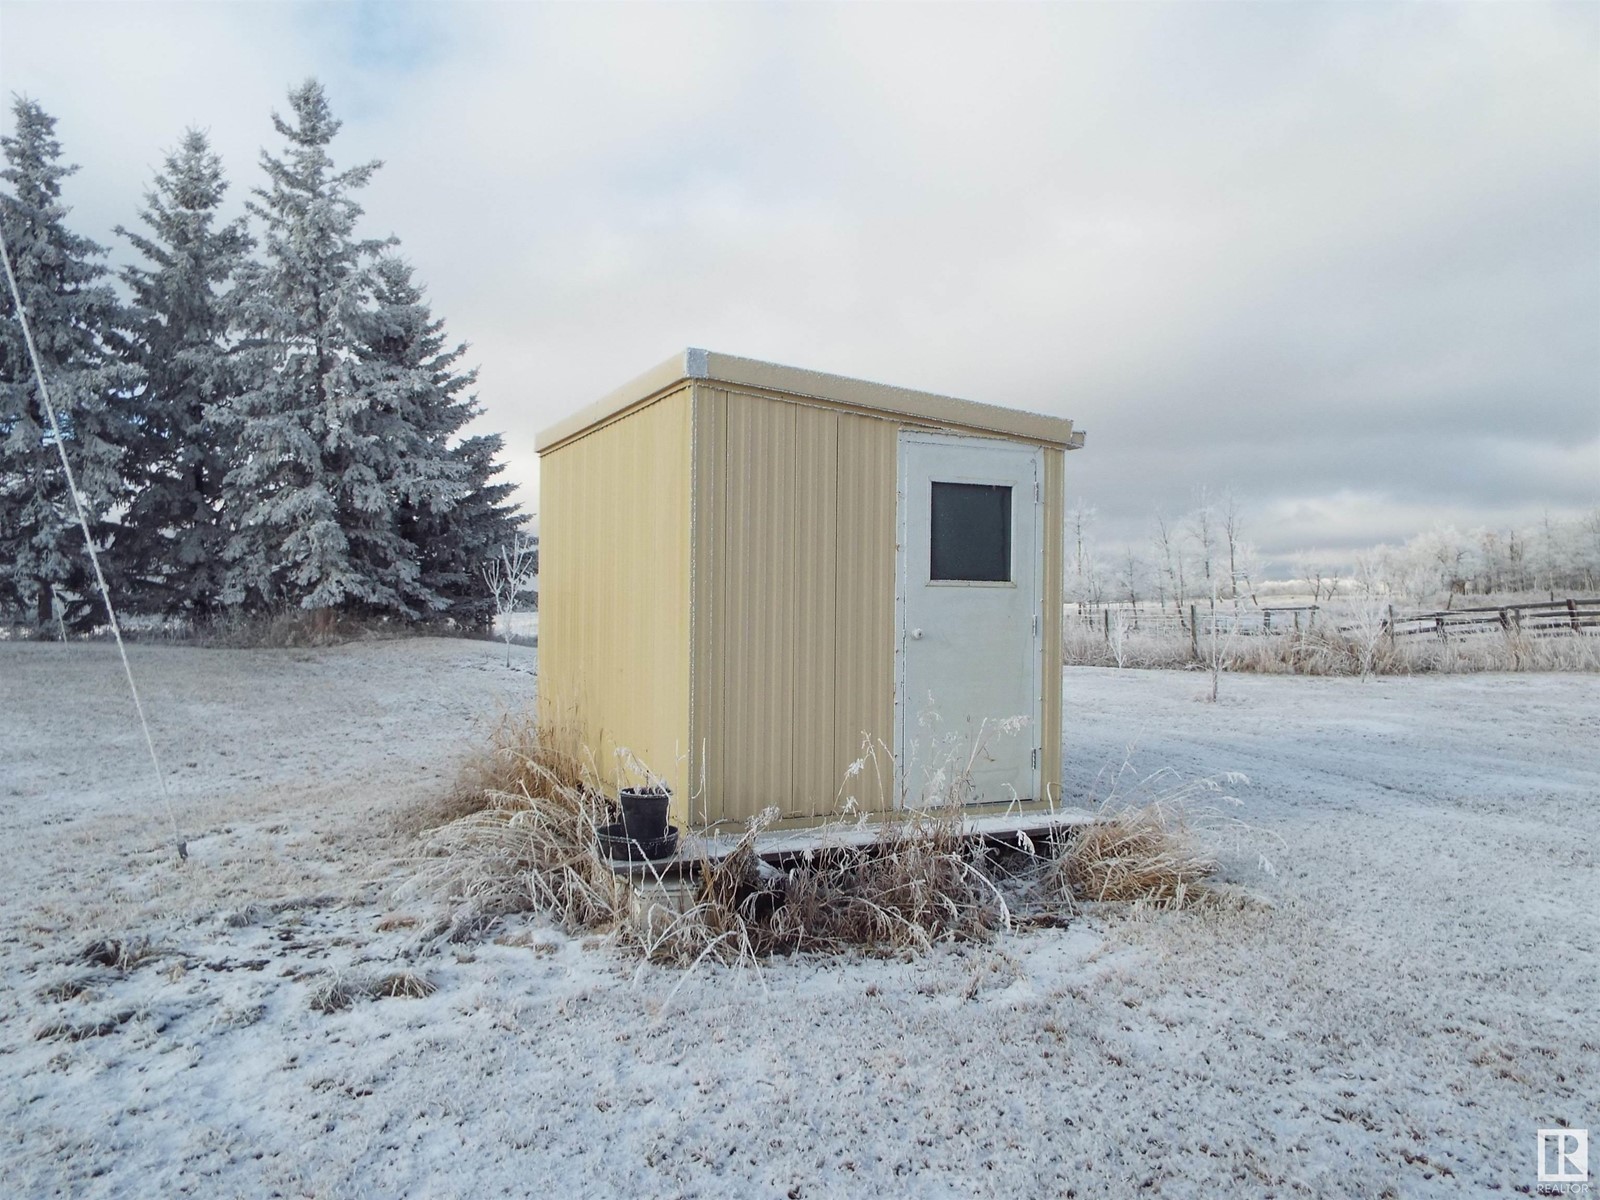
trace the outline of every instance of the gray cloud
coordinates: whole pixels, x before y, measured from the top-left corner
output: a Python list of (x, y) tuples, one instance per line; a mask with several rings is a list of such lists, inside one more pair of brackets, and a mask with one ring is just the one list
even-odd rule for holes
[(1143, 537), (1153, 508), (1182, 509), (1199, 486), (1232, 487), (1249, 511), (1252, 536), (1273, 554), (1399, 539), (1432, 522), (1497, 523), (1600, 503), (1600, 12), (1591, 6), (705, 6), (16, 4), (0, 3), (0, 77), (57, 113), (68, 153), (85, 167), (68, 194), (81, 229), (109, 243), (162, 154), (191, 122), (210, 128), (242, 198), (288, 83), (319, 75), (347, 123), (339, 154), (387, 161), (365, 199), (372, 232), (397, 232), (455, 335), (473, 342), (488, 426), (508, 433), (512, 470), (533, 502), (536, 430), (689, 343), (1073, 416), (1091, 434), (1069, 485), (1097, 507), (1103, 537)]

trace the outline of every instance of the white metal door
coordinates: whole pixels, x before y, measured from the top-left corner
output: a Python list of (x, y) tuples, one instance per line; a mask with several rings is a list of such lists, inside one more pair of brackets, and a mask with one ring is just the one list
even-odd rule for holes
[(995, 803), (1037, 797), (1041, 695), (1039, 686), (1042, 537), (1040, 498), (1043, 458), (1039, 449), (986, 438), (907, 432), (900, 437), (896, 754), (904, 803), (921, 806), (953, 794), (963, 803)]

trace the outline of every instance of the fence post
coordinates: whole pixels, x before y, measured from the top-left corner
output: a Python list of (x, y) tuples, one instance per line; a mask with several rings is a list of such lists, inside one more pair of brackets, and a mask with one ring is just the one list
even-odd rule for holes
[(1580, 623), (1576, 603), (1574, 599), (1568, 597), (1566, 604), (1568, 610), (1571, 627), (1574, 632), (1581, 632)]
[(1191, 648), (1192, 656), (1195, 660), (1199, 660), (1197, 622), (1197, 610), (1195, 605), (1191, 604), (1190, 609), (1190, 620)]
[(1388, 603), (1387, 607), (1386, 626), (1385, 630), (1390, 647), (1393, 649), (1396, 635), (1394, 606)]
[(1105, 640), (1109, 646), (1110, 641), (1110, 623), (1109, 608), (1103, 610), (1103, 623)]
[(1441, 642), (1448, 642), (1444, 615), (1438, 612), (1435, 616), (1436, 629)]
[(1506, 608), (1501, 608), (1498, 615), (1500, 624), (1503, 632), (1509, 635), (1511, 628), (1508, 612)]

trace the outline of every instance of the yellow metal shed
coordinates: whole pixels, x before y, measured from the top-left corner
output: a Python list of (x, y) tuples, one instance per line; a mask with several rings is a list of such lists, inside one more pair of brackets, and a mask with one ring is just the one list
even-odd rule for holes
[[(608, 776), (627, 752), (673, 788), (673, 820), (694, 829), (741, 821), (776, 806), (786, 824), (805, 824), (836, 816), (849, 800), (870, 812), (920, 804), (959, 775), (963, 803), (1053, 805), (1061, 776), (1060, 676), (1064, 453), (1083, 444), (1068, 420), (689, 348), (543, 433), (536, 444), (541, 460), (540, 714), (576, 729)], [(876, 755), (853, 771), (869, 744)]]

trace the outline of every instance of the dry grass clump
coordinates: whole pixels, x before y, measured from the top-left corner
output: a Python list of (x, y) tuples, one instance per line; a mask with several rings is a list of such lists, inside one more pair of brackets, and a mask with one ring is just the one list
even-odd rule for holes
[(599, 850), (596, 830), (616, 819), (615, 806), (590, 782), (594, 774), (573, 740), (521, 717), (502, 722), (484, 755), (465, 775), (457, 796), (462, 815), (424, 836), (425, 863), (406, 887), (440, 895), (454, 910), (434, 931), (462, 941), (486, 935), (502, 915), (537, 911), (550, 915), (570, 932), (607, 932), (644, 960), (690, 967), (708, 958), (731, 963), (801, 952), (917, 953), (945, 941), (981, 941), (1006, 928), (1062, 924), (1079, 901), (1132, 901), (1178, 907), (1198, 897), (1217, 863), (1190, 838), (1194, 817), (1217, 815), (1198, 799), (1221, 791), (1217, 780), (1201, 780), (1172, 787), (1162, 774), (1123, 790), (1114, 782), (1103, 821), (1063, 845), (998, 851), (970, 835), (959, 804), (906, 810), (882, 821), (865, 840), (863, 819), (819, 830), (821, 844), (773, 863), (758, 854), (758, 840), (779, 815), (774, 809), (753, 820), (729, 850), (712, 851), (671, 878), (617, 871)]
[[(1240, 804), (1228, 789), (1249, 781), (1237, 772), (1181, 781), (1166, 769), (1140, 779), (1126, 760), (1110, 777), (1107, 799), (1100, 805), (1099, 819), (1073, 834), (1049, 869), (1052, 889), (1082, 902), (1132, 903), (1160, 908), (1181, 908), (1208, 898), (1212, 893), (1206, 881), (1220, 866), (1215, 854), (1203, 846), (1250, 830), (1227, 810)], [(1271, 864), (1263, 855), (1260, 865), (1271, 874)]]
[(1355, 635), (1325, 627), (1265, 637), (1241, 638), (1228, 656), (1225, 666), (1230, 671), (1275, 674), (1358, 676), (1410, 673), (1414, 665), (1405, 653), (1385, 639)]
[(646, 960), (687, 965), (708, 957), (731, 961), (799, 951), (826, 951), (852, 947), (885, 953), (924, 949), (937, 941), (982, 939), (1010, 922), (1010, 912), (987, 862), (988, 852), (964, 836), (959, 808), (912, 813), (887, 823), (873, 845), (854, 845), (846, 838), (798, 857), (781, 870), (759, 859), (755, 841), (777, 815), (775, 810), (754, 821), (730, 852), (697, 863), (697, 877), (674, 886), (648, 875), (637, 881), (615, 871), (598, 849), (596, 830), (617, 818), (615, 807), (592, 783), (595, 773), (574, 739), (523, 717), (507, 717), (497, 727), (484, 753), (466, 769), (448, 807), (455, 818), (423, 835), (424, 863), (406, 886), (443, 897), (454, 913), (439, 930), (460, 941), (487, 933), (500, 915), (534, 911), (548, 913), (570, 931), (613, 931)]
[(674, 911), (658, 903), (652, 917), (636, 926), (638, 945), (646, 957), (658, 962), (693, 963), (710, 956), (727, 961), (800, 952), (835, 952), (852, 949), (881, 954), (922, 951), (941, 941), (981, 941), (1011, 922), (1007, 902), (991, 877), (986, 850), (964, 835), (960, 810), (920, 812), (886, 823), (878, 839), (868, 845), (822, 845), (781, 868), (764, 862), (756, 855), (756, 839), (776, 814), (770, 810), (751, 824), (730, 854), (701, 863), (698, 890)]
[(52, 1022), (36, 1030), (34, 1034), (34, 1040), (62, 1040), (70, 1042), (78, 1042), (113, 1034), (135, 1016), (135, 1010), (124, 1009), (101, 1020), (76, 1023), (65, 1021)]
[(180, 635), (198, 645), (234, 649), (279, 649), (323, 647), (353, 642), (415, 635), (417, 627), (405, 621), (382, 618), (365, 619), (328, 609), (314, 611), (287, 609), (272, 613), (252, 616), (225, 616), (183, 631), (173, 630), (166, 635), (170, 641)]
[(1079, 900), (1089, 902), (1141, 902), (1163, 907), (1180, 907), (1199, 898), (1201, 882), (1216, 871), (1218, 862), (1197, 847), (1173, 808), (1157, 802), (1111, 814), (1086, 828), (1068, 844), (1055, 865), (1060, 888)]
[(1009, 909), (990, 877), (987, 851), (964, 834), (960, 810), (922, 812), (887, 823), (877, 844), (822, 854), (816, 861), (785, 875), (784, 904), (774, 911), (765, 931), (774, 949), (833, 949), (849, 945), (880, 949), (927, 949), (934, 941), (981, 941), (1009, 922)]
[(145, 938), (119, 939), (92, 939), (73, 953), (69, 961), (80, 965), (104, 967), (125, 973), (158, 956), (161, 952)]
[[(1425, 668), (1426, 657), (1413, 653), (1413, 647), (1391, 644), (1386, 638), (1366, 636), (1329, 627), (1320, 627), (1258, 635), (1231, 634), (1221, 639), (1216, 649), (1223, 671), (1272, 674), (1333, 675), (1401, 674)], [(1198, 655), (1188, 632), (1175, 630), (1128, 631), (1115, 643), (1109, 642), (1094, 628), (1075, 624), (1064, 632), (1064, 664), (1155, 669), (1199, 669), (1206, 665), (1212, 650), (1207, 632), (1198, 638)], [(1490, 669), (1488, 660), (1479, 669)]]
[(581, 789), (591, 781), (593, 772), (575, 734), (546, 725), (541, 727), (530, 714), (503, 714), (490, 736), (485, 752), (466, 766), (458, 790), (481, 793), (485, 798), (500, 794), (536, 795), (549, 788)]
[(493, 733), (486, 751), (465, 770), (451, 803), (459, 816), (426, 834), (421, 851), (428, 859), (414, 883), (457, 906), (451, 935), (460, 938), (484, 932), (497, 916), (526, 911), (547, 911), (571, 930), (609, 927), (627, 907), (626, 885), (599, 854), (595, 830), (615, 819), (614, 806), (591, 784), (575, 739), (557, 730), (541, 729), (530, 717), (506, 716)]
[[(1274, 633), (1228, 636), (1219, 649), (1223, 670), (1230, 672), (1340, 676), (1394, 675), (1439, 672), (1516, 671), (1600, 671), (1600, 635), (1570, 633), (1491, 632), (1465, 637), (1404, 636), (1390, 640), (1379, 627), (1357, 623), (1348, 627), (1332, 623)], [(1097, 627), (1070, 621), (1064, 632), (1064, 664), (1159, 669), (1200, 669), (1208, 655), (1207, 633), (1201, 632), (1197, 655), (1188, 632), (1169, 628), (1128, 631), (1109, 641)]]
[(409, 971), (390, 972), (373, 981), (370, 994), (375, 998), (401, 998), (416, 999), (425, 998), (432, 995), (438, 990), (436, 985), (426, 978)]
[(429, 997), (437, 991), (437, 985), (426, 978), (409, 971), (398, 971), (375, 977), (361, 977), (341, 976), (330, 980), (314, 991), (308, 1002), (313, 1011), (326, 1015), (347, 1010), (358, 1001), (392, 998), (420, 999)]
[(504, 797), (537, 796), (554, 788), (583, 790), (588, 780), (587, 760), (575, 737), (552, 728), (543, 728), (528, 714), (502, 713), (483, 748), (463, 766), (454, 787), (443, 801), (420, 815), (427, 826), (440, 826), (492, 807)]

